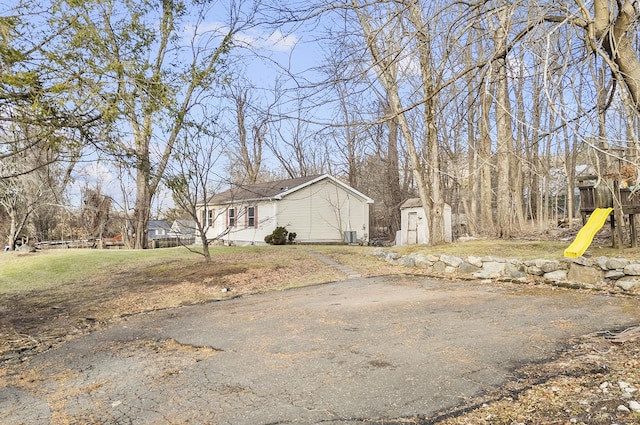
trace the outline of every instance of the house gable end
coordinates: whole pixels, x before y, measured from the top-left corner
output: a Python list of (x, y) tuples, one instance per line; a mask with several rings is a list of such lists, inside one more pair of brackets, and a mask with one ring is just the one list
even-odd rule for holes
[(373, 199), (372, 199), (358, 191), (350, 186), (331, 176), (327, 174), (325, 174), (315, 178), (296, 187), (290, 189), (278, 195), (275, 199), (281, 199), (304, 188), (327, 179), (344, 190), (351, 193), (360, 198), (366, 202), (370, 204), (374, 203)]
[[(260, 183), (246, 186), (240, 185), (219, 194), (212, 196), (206, 204), (207, 206), (241, 204), (245, 204), (268, 200), (280, 200), (289, 195), (321, 181), (326, 180), (330, 181), (344, 190), (349, 192), (370, 204), (374, 202), (372, 199), (341, 181), (327, 174), (316, 176), (308, 176), (291, 179)], [(201, 206), (205, 206), (205, 202), (198, 204)]]

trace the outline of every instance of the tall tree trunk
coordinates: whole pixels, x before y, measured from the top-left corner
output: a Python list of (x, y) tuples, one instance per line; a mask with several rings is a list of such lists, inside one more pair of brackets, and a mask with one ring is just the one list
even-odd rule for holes
[(492, 174), (493, 169), (491, 148), (492, 142), (490, 134), (490, 115), (491, 103), (490, 101), (491, 95), (490, 91), (494, 84), (488, 81), (480, 94), (481, 111), (480, 128), (480, 137), (478, 147), (478, 156), (480, 164), (480, 202), (479, 206), (480, 212), (479, 230), (485, 234), (494, 234), (495, 230), (493, 219), (493, 197)]
[(525, 145), (529, 139), (527, 130), (524, 106), (524, 78), (520, 78), (526, 75), (526, 68), (523, 60), (519, 69), (519, 76), (515, 88), (517, 91), (516, 105), (514, 109), (517, 109), (516, 117), (516, 123), (517, 133), (514, 139), (514, 152), (511, 173), (512, 188), (511, 192), (517, 223), (517, 229), (521, 229), (525, 227), (527, 221), (525, 215), (524, 205), (525, 184), (524, 180), (525, 172), (522, 159), (526, 153)]
[[(467, 91), (466, 96), (467, 100), (465, 109), (469, 112), (466, 118), (467, 136), (467, 153), (468, 177), (465, 185), (463, 182), (463, 203), (466, 220), (466, 232), (471, 235), (477, 235), (479, 228), (478, 224), (481, 188), (481, 164), (479, 152), (480, 147), (481, 131), (482, 104), (477, 99), (477, 87), (481, 80), (476, 73), (470, 73), (465, 76)], [(470, 67), (473, 62), (473, 57), (472, 52), (473, 48), (464, 49), (465, 64)], [(476, 32), (472, 31), (475, 38)], [(458, 224), (463, 224), (459, 219)]]
[[(502, 238), (509, 238), (513, 235), (514, 201), (510, 179), (513, 160), (513, 138), (512, 123), (510, 107), (506, 57), (506, 54), (494, 61), (495, 70), (494, 75), (497, 81), (495, 101), (495, 110), (497, 133), (497, 150), (496, 154), (497, 168), (496, 224), (497, 228), (497, 235)], [(509, 7), (503, 7), (499, 12), (499, 26), (495, 32), (495, 44), (500, 50), (506, 46), (509, 23)]]
[(571, 146), (571, 137), (568, 133), (566, 125), (565, 128), (565, 161), (566, 187), (565, 210), (567, 217), (568, 227), (573, 228), (573, 219), (575, 215), (574, 206), (574, 191), (576, 183), (576, 171), (578, 135), (574, 134), (573, 137), (573, 146)]
[[(475, 106), (471, 104), (468, 107), (469, 112), (467, 128), (468, 142), (467, 158), (468, 166), (468, 181), (464, 191), (463, 202), (466, 219), (466, 229), (469, 234), (473, 235), (477, 234), (477, 225), (478, 195), (480, 192), (478, 141), (475, 135), (476, 131), (475, 120)], [(470, 100), (473, 97), (469, 96)]]
[[(358, 0), (353, 0), (354, 11), (358, 16), (366, 41), (368, 49), (372, 57), (379, 80), (389, 100), (389, 110), (391, 114), (390, 118), (396, 118), (406, 144), (413, 175), (423, 207), (427, 211), (431, 211), (433, 207), (432, 199), (429, 195), (422, 162), (415, 144), (413, 133), (404, 113), (404, 108), (401, 101), (396, 73), (396, 63), (385, 58), (380, 49), (377, 37), (371, 26), (369, 18), (361, 8)], [(393, 43), (393, 40), (384, 40), (389, 43)], [(432, 227), (428, 222), (427, 227)]]
[[(440, 161), (440, 147), (436, 119), (436, 103), (434, 77), (434, 71), (431, 65), (431, 36), (422, 18), (422, 12), (417, 1), (409, 1), (407, 6), (409, 10), (409, 17), (415, 28), (417, 41), (423, 93), (424, 110), (423, 114), (426, 128), (427, 160), (427, 181), (430, 197), (429, 209), (427, 213), (430, 219), (430, 244), (435, 245), (445, 243), (444, 214), (444, 201), (443, 197)], [(423, 200), (423, 206), (427, 207)]]
[(136, 196), (134, 214), (134, 225), (133, 227), (134, 237), (133, 241), (135, 249), (148, 249), (148, 226), (151, 209), (151, 201), (153, 196), (153, 192), (149, 186), (149, 182), (151, 178), (150, 161), (148, 157), (148, 147), (145, 152), (142, 152), (145, 148), (141, 146), (141, 151), (138, 155), (136, 182)]
[[(573, 220), (576, 214), (574, 203), (575, 205), (574, 193), (576, 186), (576, 168), (579, 149), (579, 138), (578, 134), (571, 135), (568, 127), (566, 124), (563, 129), (564, 137), (564, 150), (565, 157), (564, 162), (565, 166), (566, 184), (565, 209), (566, 217), (569, 229), (573, 228)], [(559, 92), (560, 104), (565, 105), (564, 95), (561, 89)], [(578, 92), (578, 100), (581, 104), (582, 92)]]
[(389, 195), (389, 203), (388, 207), (390, 211), (391, 217), (389, 223), (391, 230), (391, 235), (395, 236), (396, 232), (400, 229), (401, 222), (400, 211), (400, 205), (403, 200), (403, 191), (400, 185), (399, 161), (397, 144), (398, 134), (398, 122), (396, 118), (392, 118), (387, 121), (388, 132), (387, 155), (385, 167), (386, 179), (385, 177), (386, 191)]
[[(546, 228), (549, 222), (550, 202), (551, 195), (550, 193), (551, 171), (553, 158), (551, 154), (551, 137), (544, 137), (541, 141), (541, 157), (539, 171), (542, 177), (542, 181), (540, 199), (540, 209), (539, 222), (540, 228)], [(555, 124), (554, 118), (555, 116), (550, 114), (548, 117), (547, 128), (553, 128)]]
[(596, 40), (592, 40), (592, 48), (600, 53), (604, 50), (604, 56), (615, 77), (627, 90), (636, 113), (640, 113), (640, 60), (634, 46), (637, 22), (637, 13), (633, 2), (626, 0), (619, 0), (615, 2), (610, 0), (594, 0), (593, 33)]
[(18, 223), (17, 214), (14, 208), (8, 211), (9, 218), (10, 228), (7, 241), (10, 250), (13, 251), (16, 249), (16, 243), (19, 232), (20, 231)]
[(497, 150), (496, 154), (497, 168), (496, 225), (497, 235), (501, 238), (510, 238), (513, 232), (512, 225), (512, 216), (513, 212), (511, 200), (510, 175), (512, 136), (510, 112), (507, 108), (506, 96), (508, 96), (508, 89), (506, 71), (506, 64), (504, 59), (500, 59), (496, 62), (497, 72), (496, 107), (497, 137)]
[(540, 221), (542, 213), (541, 208), (541, 190), (540, 177), (541, 171), (540, 153), (542, 113), (541, 94), (542, 91), (541, 82), (536, 78), (533, 83), (533, 93), (539, 93), (534, 95), (531, 121), (532, 125), (531, 140), (528, 157), (528, 161), (530, 165), (530, 173), (529, 206), (531, 217), (540, 227)]
[(251, 128), (251, 141), (249, 141), (247, 129), (246, 116), (246, 111), (248, 99), (248, 89), (244, 88), (237, 88), (235, 92), (232, 91), (232, 97), (235, 102), (236, 110), (236, 122), (238, 130), (238, 141), (240, 149), (240, 153), (239, 158), (243, 173), (242, 177), (243, 183), (251, 185), (257, 182), (262, 164), (262, 150), (267, 129), (268, 117), (263, 118)]

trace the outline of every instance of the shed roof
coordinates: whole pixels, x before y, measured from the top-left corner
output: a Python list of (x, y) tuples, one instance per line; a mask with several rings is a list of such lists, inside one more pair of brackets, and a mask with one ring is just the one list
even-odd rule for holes
[[(416, 198), (410, 198), (405, 201), (401, 204), (400, 209), (415, 208), (420, 208), (422, 207), (422, 203), (420, 198)], [(445, 207), (446, 208), (450, 208), (449, 204), (444, 203)]]
[(411, 208), (422, 207), (422, 203), (420, 198), (416, 198), (410, 198), (401, 204), (400, 209)]

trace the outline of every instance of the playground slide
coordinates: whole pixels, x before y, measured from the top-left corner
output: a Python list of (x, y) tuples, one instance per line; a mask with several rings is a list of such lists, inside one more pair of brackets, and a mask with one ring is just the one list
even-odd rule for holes
[(605, 223), (606, 219), (613, 210), (613, 208), (596, 208), (585, 225), (578, 233), (574, 241), (564, 252), (564, 256), (568, 258), (576, 258), (581, 256), (591, 244), (594, 236), (597, 232)]

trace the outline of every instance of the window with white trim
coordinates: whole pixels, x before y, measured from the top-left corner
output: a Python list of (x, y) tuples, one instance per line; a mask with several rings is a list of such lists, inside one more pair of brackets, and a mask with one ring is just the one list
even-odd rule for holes
[(247, 226), (248, 227), (253, 228), (251, 227), (256, 227), (255, 224), (255, 208), (254, 206), (250, 206), (246, 208)]
[(231, 227), (235, 227), (236, 225), (236, 209), (234, 208), (229, 208), (228, 211), (228, 226)]

